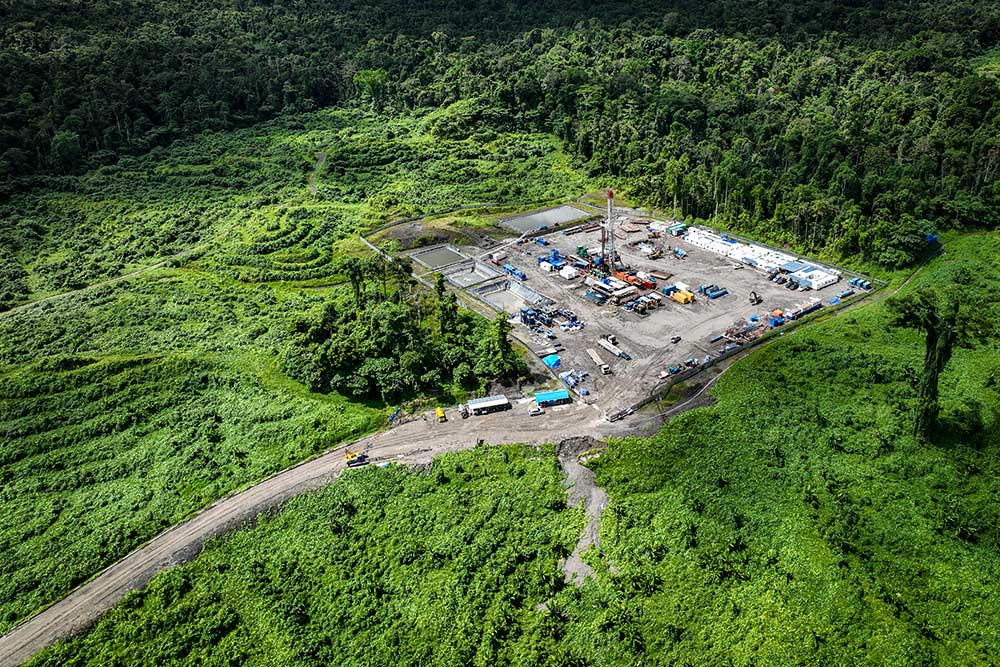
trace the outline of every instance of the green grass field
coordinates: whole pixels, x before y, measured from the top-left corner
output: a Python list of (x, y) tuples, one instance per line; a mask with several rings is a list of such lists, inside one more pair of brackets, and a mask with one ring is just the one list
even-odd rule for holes
[(357, 665), (498, 664), (510, 662), (516, 650), (535, 652), (537, 605), (549, 598), (562, 583), (555, 563), (571, 549), (580, 526), (579, 513), (565, 508), (558, 466), (551, 451), (511, 446), (451, 454), (438, 458), (426, 474), (398, 468), (353, 471), (325, 490), (292, 500), (284, 512), (230, 538), (216, 541), (193, 563), (160, 576), (144, 591), (130, 594), (86, 640), (49, 650), (35, 664), (130, 664)]
[[(193, 256), (129, 280), (0, 316), (0, 552), (0, 633), (154, 536), (221, 496), (341, 442), (382, 426), (394, 405), (350, 402), (336, 394), (314, 394), (284, 374), (283, 355), (294, 327), (318, 318), (326, 304), (347, 302), (350, 290), (340, 267), (358, 232), (397, 216), (479, 202), (487, 195), (545, 200), (575, 191), (581, 183), (549, 135), (496, 134), (435, 139), (434, 129), (448, 111), (389, 118), (360, 111), (317, 112), (231, 133), (206, 134), (80, 177), (53, 180), (53, 187), (22, 195), (0, 208), (0, 261), (13, 256), (28, 269), (23, 279), (0, 287), (15, 302), (94, 283), (209, 241), (209, 245)], [(313, 195), (307, 184), (319, 151), (328, 153)], [(302, 289), (320, 282), (325, 289)]]
[[(176, 664), (403, 665), (501, 664), (534, 665), (995, 665), (1000, 629), (996, 582), (1000, 579), (1000, 517), (996, 481), (1000, 468), (1000, 345), (995, 341), (957, 353), (941, 384), (946, 434), (925, 445), (911, 435), (922, 343), (914, 332), (889, 327), (885, 305), (877, 303), (787, 334), (734, 365), (712, 391), (717, 404), (675, 417), (655, 438), (617, 440), (591, 465), (612, 499), (602, 518), (601, 549), (586, 554), (598, 577), (581, 588), (564, 586), (558, 561), (574, 543), (580, 515), (564, 509), (553, 452), (485, 447), (439, 459), (428, 472), (370, 469), (291, 503), (278, 517), (214, 543), (195, 562), (157, 577), (146, 590), (131, 595), (89, 633), (45, 651), (32, 665)], [(904, 289), (940, 284), (967, 270), (976, 277), (967, 289), (986, 296), (1000, 281), (1000, 233), (949, 238), (944, 255), (934, 260)]]
[[(452, 112), (448, 109), (388, 117), (358, 110), (330, 110), (285, 118), (236, 132), (210, 133), (107, 166), (79, 178), (52, 179), (52, 187), (16, 197), (0, 208), (0, 218), (11, 222), (0, 231), (0, 308), (35, 297), (76, 288), (128, 272), (214, 239), (220, 240), (199, 254), (198, 267), (244, 282), (317, 283), (336, 276), (342, 241), (358, 232), (396, 218), (479, 203), (547, 202), (582, 193), (585, 185), (552, 135), (481, 132), (467, 136), (441, 136), (441, 127)], [(314, 194), (307, 184), (321, 152), (327, 156), (316, 174)], [(26, 274), (17, 280), (3, 268), (16, 261)]]

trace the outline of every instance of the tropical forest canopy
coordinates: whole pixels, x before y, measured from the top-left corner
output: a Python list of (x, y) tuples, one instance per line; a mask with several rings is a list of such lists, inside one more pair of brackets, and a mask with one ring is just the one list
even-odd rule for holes
[[(816, 251), (854, 255), (889, 266), (906, 265), (920, 253), (931, 230), (994, 226), (1000, 219), (1000, 90), (996, 80), (1000, 10), (996, 3), (967, 1), (741, 2), (736, 0), (617, 3), (510, 2), (506, 3), (288, 2), (59, 2), (40, 0), (10, 6), (0, 34), (0, 167), (8, 191), (121, 160), (192, 133), (245, 126), (277, 115), (337, 105), (365, 104), (389, 111), (464, 103), (437, 134), (458, 139), (488, 129), (551, 131), (563, 140), (586, 174), (623, 185), (635, 200)], [(2, 271), (16, 278), (19, 268), (10, 262)]]
[[(464, 212), (427, 221), (416, 242), (473, 235), (504, 212), (566, 199), (608, 184), (623, 189), (629, 200), (877, 271), (923, 258), (929, 232), (942, 231), (946, 250), (894, 300), (783, 337), (733, 368), (714, 389), (717, 406), (685, 414), (653, 438), (616, 440), (592, 466), (612, 499), (602, 518), (602, 547), (585, 555), (598, 576), (584, 587), (565, 586), (559, 565), (581, 532), (581, 512), (567, 507), (553, 448), (485, 448), (438, 458), (429, 470), (369, 469), (287, 507), (128, 598), (89, 634), (44, 652), (35, 664), (623, 664), (993, 664), (998, 638), (998, 351), (995, 335), (952, 344), (920, 369), (934, 331), (913, 314), (949, 324), (971, 311), (996, 322), (999, 242), (1000, 202), (1000, 6), (990, 2), (823, 1), (529, 2), (171, 2), (26, 0), (5, 5), (0, 23), (0, 561), (0, 632), (4, 632), (163, 530), (220, 497), (382, 425), (394, 410), (453, 404), (527, 372), (502, 319), (487, 323), (438, 284), (417, 285), (405, 263), (372, 253), (356, 234), (411, 215), (467, 207)], [(21, 309), (25, 302), (89, 286), (93, 288)], [(118, 284), (105, 281), (152, 265), (155, 269)], [(371, 237), (392, 252), (403, 237)], [(913, 433), (918, 414), (935, 428)]]

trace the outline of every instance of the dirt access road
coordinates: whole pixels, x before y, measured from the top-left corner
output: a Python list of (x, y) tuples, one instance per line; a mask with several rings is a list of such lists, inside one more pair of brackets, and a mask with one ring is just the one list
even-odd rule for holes
[[(330, 484), (345, 468), (342, 445), (318, 457), (281, 472), (257, 485), (213, 503), (191, 519), (165, 532), (73, 591), (68, 596), (27, 620), (0, 639), (0, 666), (21, 665), (44, 648), (92, 625), (128, 592), (144, 586), (157, 573), (191, 560), (207, 540), (236, 528), (297, 495)], [(543, 416), (530, 417), (527, 404), (517, 404), (512, 411), (463, 420), (454, 413), (449, 422), (439, 423), (430, 415), (360, 439), (346, 446), (367, 451), (373, 462), (388, 461), (411, 465), (428, 463), (439, 454), (473, 447), (478, 439), (491, 443), (545, 443), (585, 435), (601, 438), (628, 433), (634, 430), (628, 419), (609, 424), (593, 407), (578, 403), (549, 409)]]

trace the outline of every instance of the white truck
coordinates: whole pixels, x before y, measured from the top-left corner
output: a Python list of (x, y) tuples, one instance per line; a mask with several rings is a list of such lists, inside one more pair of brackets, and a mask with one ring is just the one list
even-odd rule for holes
[(595, 349), (587, 349), (586, 351), (593, 361), (598, 367), (602, 374), (610, 374), (611, 370), (609, 365), (603, 362), (603, 361)]
[(631, 356), (619, 348), (617, 346), (614, 342), (603, 337), (598, 340), (599, 345), (617, 357), (627, 360), (631, 360)]

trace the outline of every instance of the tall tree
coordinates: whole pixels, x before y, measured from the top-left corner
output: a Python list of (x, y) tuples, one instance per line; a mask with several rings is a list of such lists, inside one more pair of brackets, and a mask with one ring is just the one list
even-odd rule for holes
[(929, 439), (938, 424), (939, 404), (939, 377), (952, 357), (955, 346), (969, 346), (988, 337), (994, 328), (989, 309), (963, 303), (957, 297), (961, 288), (955, 284), (944, 299), (933, 289), (925, 287), (889, 301), (888, 306), (891, 313), (890, 325), (917, 329), (925, 335), (924, 365), (919, 384), (919, 402), (918, 413), (914, 428), (914, 434), (925, 440)]
[(490, 323), (479, 343), (477, 359), (475, 370), (480, 377), (504, 380), (514, 379), (521, 370), (523, 363), (514, 349), (508, 337), (512, 327), (504, 316), (499, 316)]
[(361, 313), (362, 303), (362, 290), (364, 278), (364, 268), (361, 261), (355, 257), (349, 257), (345, 263), (345, 272), (351, 284), (356, 314)]
[(440, 273), (436, 273), (434, 287), (438, 308), (438, 321), (440, 334), (444, 339), (454, 335), (458, 317), (458, 312), (457, 299), (455, 294), (446, 290), (444, 284), (444, 276)]

